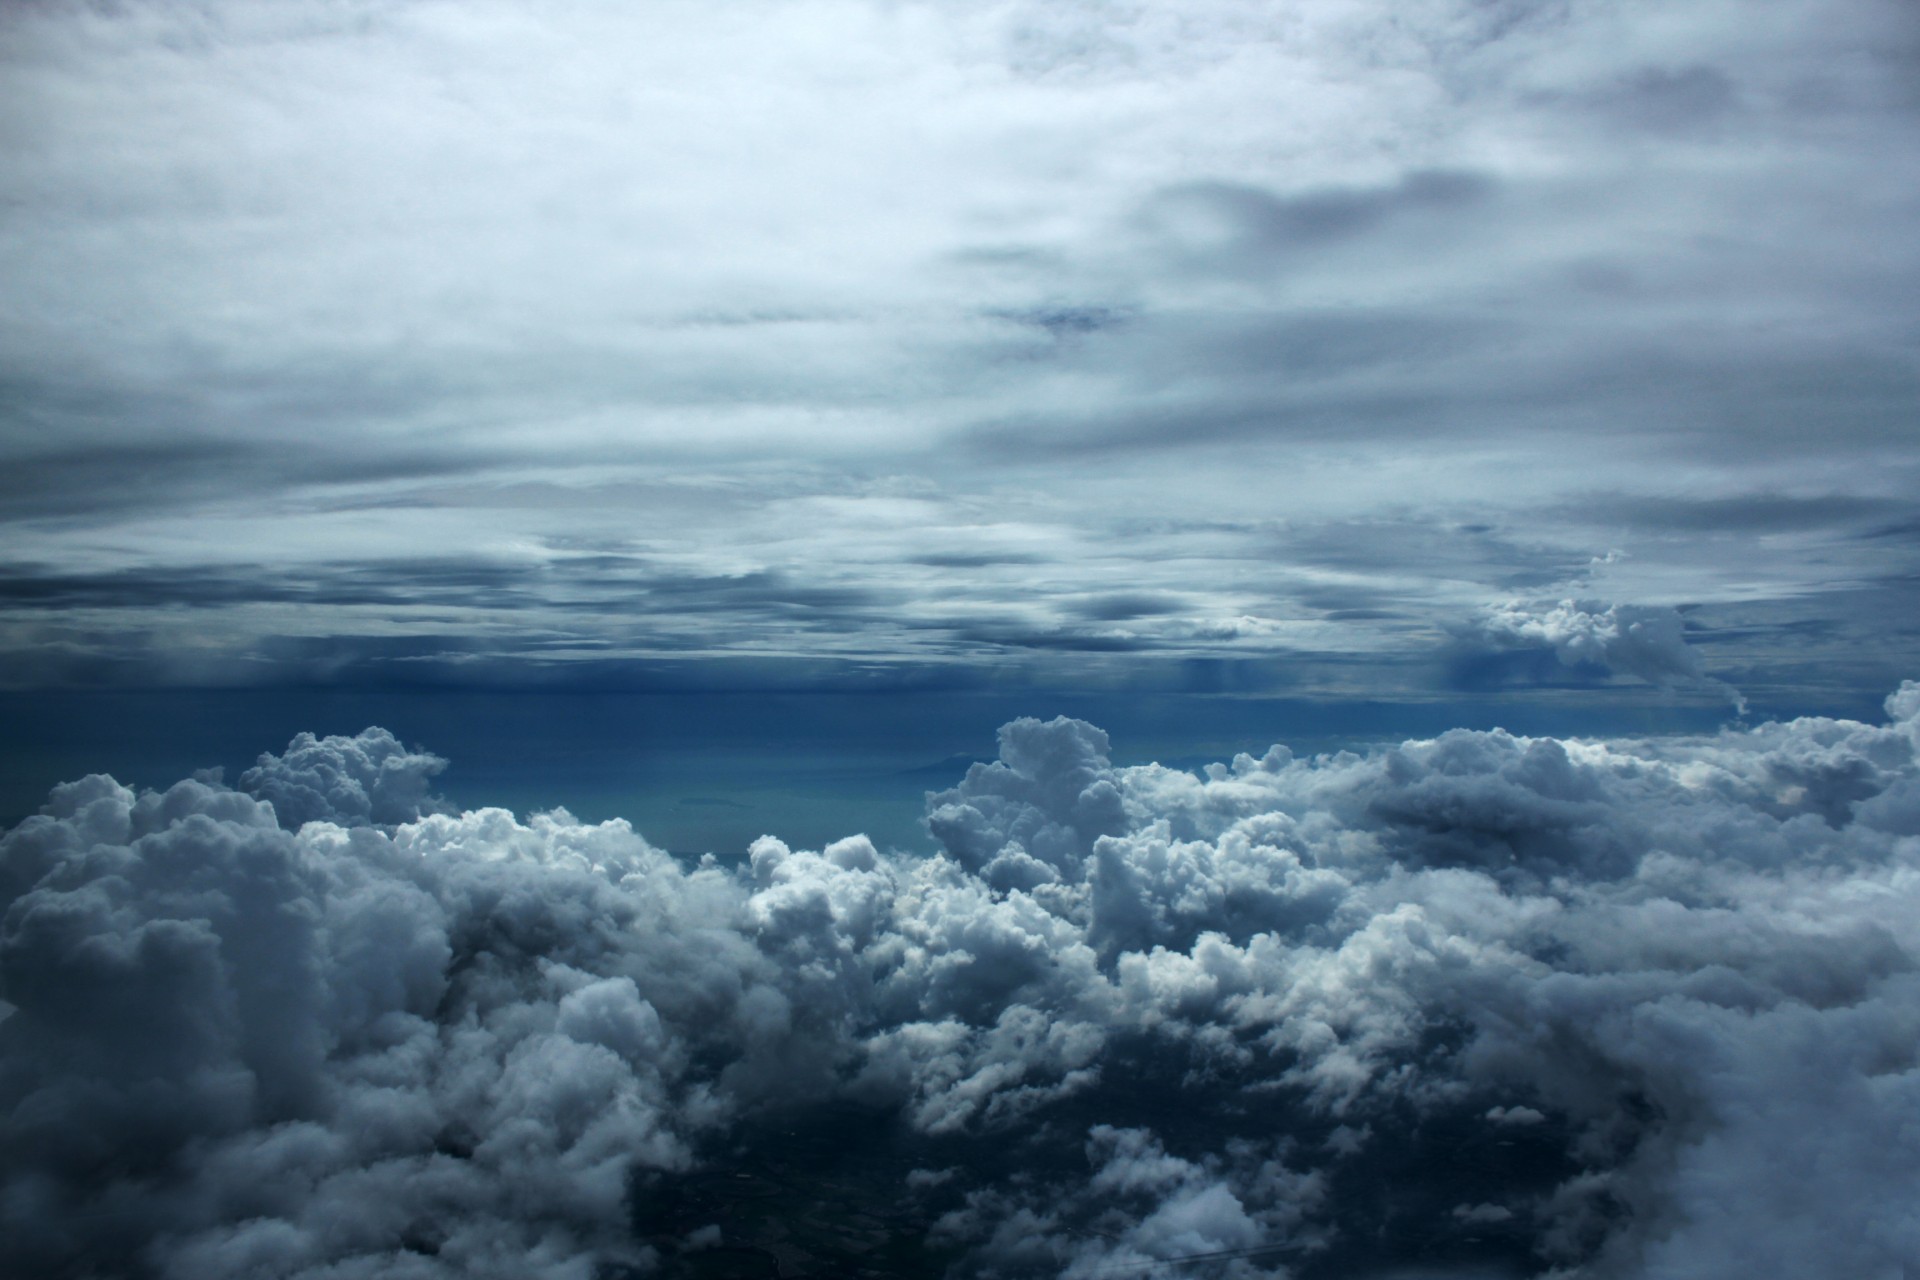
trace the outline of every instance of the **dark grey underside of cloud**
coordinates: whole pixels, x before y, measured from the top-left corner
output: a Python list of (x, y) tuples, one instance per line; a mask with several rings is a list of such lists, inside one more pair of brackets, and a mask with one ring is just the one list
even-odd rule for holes
[[(848, 1255), (877, 1274), (931, 1258), (958, 1276), (1119, 1276), (1176, 1256), (1207, 1276), (1554, 1273), (1583, 1276), (1897, 1275), (1920, 1264), (1911, 1190), (1920, 1178), (1920, 761), (1920, 683), (1889, 697), (1886, 725), (1808, 718), (1692, 739), (1586, 742), (1460, 731), (1370, 754), (1296, 759), (1283, 746), (1193, 773), (1109, 764), (1107, 735), (1080, 720), (1017, 720), (1000, 731), (1000, 756), (928, 800), (939, 856), (906, 859), (855, 835), (811, 852), (763, 837), (739, 866), (677, 863), (621, 823), (446, 808), (427, 789), (443, 762), (374, 728), (352, 739), (302, 736), (229, 787), (198, 779), (140, 796), (99, 774), (55, 789), (45, 810), (0, 838), (0, 1269), (11, 1275), (271, 1277), (685, 1275), (697, 1247), (754, 1245), (814, 1274), (852, 1274), (802, 1222), (823, 1196), (848, 1195), (851, 1239), (904, 1236)], [(821, 1131), (859, 1158), (788, 1206), (794, 1145)]]

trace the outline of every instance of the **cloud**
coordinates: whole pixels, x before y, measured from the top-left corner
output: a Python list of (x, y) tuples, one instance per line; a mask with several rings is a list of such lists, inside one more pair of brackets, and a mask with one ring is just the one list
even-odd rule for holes
[(1485, 175), (1467, 172), (1419, 171), (1408, 173), (1389, 187), (1368, 189), (1319, 189), (1284, 197), (1254, 186), (1222, 182), (1184, 184), (1156, 194), (1142, 214), (1143, 221), (1174, 244), (1194, 266), (1220, 269), (1279, 259), (1366, 234), (1395, 219), (1467, 211), (1489, 198), (1496, 184)]
[(390, 732), (372, 727), (351, 738), (335, 735), (320, 739), (307, 732), (295, 737), (281, 756), (265, 753), (240, 778), (240, 790), (273, 806), (280, 824), (294, 831), (313, 820), (345, 826), (404, 823), (447, 808), (446, 802), (427, 793), (430, 780), (446, 768), (446, 760), (425, 752), (409, 751)]
[[(1910, 21), (1890, 0), (1785, 0), (1765, 25), (1719, 5), (1682, 22), (1588, 5), (1312, 3), (1283, 19), (1238, 0), (1086, 6), (801, 0), (748, 21), (696, 5), (556, 9), (515, 0), (392, 7), (216, 0), (190, 6), (6, 6), (0, 116), (37, 122), (0, 138), (0, 521), (7, 533), (0, 663), (10, 683), (463, 677), (496, 656), (529, 683), (586, 660), (833, 655), (854, 663), (1286, 658), (1379, 654), (1372, 681), (1418, 693), (1441, 620), (1561, 576), (1542, 569), (1598, 541), (1632, 550), (1646, 577), (1617, 596), (1825, 612), (1837, 625), (1808, 662), (1782, 661), (1777, 624), (1722, 635), (1793, 706), (1863, 652), (1916, 568), (1911, 539), (1832, 541), (1832, 526), (1910, 514), (1913, 298)], [(1188, 619), (1323, 619), (1324, 632), (1154, 623), (1125, 599), (1181, 598)], [(282, 662), (273, 647), (319, 634), (371, 656)], [(1393, 609), (1324, 619), (1316, 594), (1394, 598)], [(1907, 641), (1847, 682), (1874, 691), (1912, 664)], [(1220, 527), (1208, 538), (1170, 532), (1199, 509)], [(426, 639), (391, 663), (376, 644)]]
[(1552, 650), (1566, 667), (1593, 666), (1636, 677), (1653, 685), (1710, 688), (1723, 692), (1744, 715), (1747, 703), (1730, 685), (1706, 674), (1697, 652), (1686, 643), (1684, 618), (1673, 608), (1589, 603), (1567, 599), (1548, 609), (1513, 601), (1489, 610), (1479, 623), (1480, 635), (1501, 647), (1544, 647)]
[[(766, 836), (736, 866), (675, 861), (621, 823), (445, 809), (425, 791), (442, 762), (373, 728), (353, 738), (301, 736), (230, 789), (205, 780), (140, 795), (99, 774), (55, 789), (43, 811), (0, 837), (0, 1210), (8, 1269), (194, 1276), (553, 1275), (678, 1268), (681, 1251), (714, 1240), (830, 1270), (937, 1254), (960, 1275), (1101, 1275), (1188, 1257), (1235, 1276), (1396, 1274), (1415, 1264), (1603, 1278), (1740, 1268), (1873, 1274), (1920, 1260), (1905, 1198), (1920, 1164), (1905, 1118), (1919, 1101), (1920, 956), (1910, 938), (1920, 872), (1920, 684), (1889, 697), (1886, 724), (1804, 718), (1690, 738), (1584, 741), (1460, 731), (1375, 752), (1302, 759), (1280, 746), (1192, 772), (1111, 765), (1106, 734), (1075, 719), (1008, 723), (996, 759), (928, 800), (937, 856), (885, 854), (860, 835), (806, 850)], [(807, 1227), (806, 1199), (831, 1163), (845, 1210), (885, 1225), (864, 1245)]]

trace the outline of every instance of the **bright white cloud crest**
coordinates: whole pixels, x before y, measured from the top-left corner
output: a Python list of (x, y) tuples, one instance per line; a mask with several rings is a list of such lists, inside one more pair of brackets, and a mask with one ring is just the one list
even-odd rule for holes
[[(0, 1025), (2, 1255), (20, 1273), (148, 1268), (158, 1276), (589, 1275), (604, 1265), (673, 1265), (697, 1221), (665, 1233), (636, 1227), (769, 1117), (853, 1104), (921, 1159), (896, 1187), (964, 1275), (1092, 1277), (1153, 1259), (1203, 1254), (1236, 1277), (1391, 1266), (1365, 1249), (1384, 1196), (1453, 1248), (1470, 1235), (1565, 1275), (1889, 1274), (1920, 1261), (1909, 1196), (1920, 1162), (1909, 1118), (1920, 1104), (1920, 961), (1911, 924), (1920, 908), (1920, 684), (1889, 698), (1886, 725), (1806, 719), (1685, 740), (1586, 742), (1460, 731), (1370, 754), (1296, 759), (1282, 747), (1193, 773), (1108, 764), (1105, 734), (1076, 720), (1006, 725), (999, 758), (928, 801), (941, 856), (909, 859), (854, 836), (814, 852), (763, 838), (740, 867), (676, 862), (626, 826), (487, 809), (395, 819), (345, 776), (377, 759), (385, 794), (426, 810), (437, 760), (372, 729), (355, 739), (302, 737), (232, 789), (198, 780), (139, 796), (101, 775), (63, 786), (0, 844), (0, 977), (11, 1012)], [(967, 1161), (1013, 1152), (1026, 1174), (995, 1179)], [(1450, 1164), (1434, 1137), (1486, 1163)]]

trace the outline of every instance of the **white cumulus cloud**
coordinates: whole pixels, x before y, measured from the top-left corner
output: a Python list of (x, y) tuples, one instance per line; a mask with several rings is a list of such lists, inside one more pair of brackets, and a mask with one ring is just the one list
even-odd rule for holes
[[(1365, 755), (1244, 754), (1199, 772), (1111, 765), (1105, 734), (1085, 722), (1020, 720), (1002, 729), (1000, 758), (928, 800), (938, 855), (885, 853), (858, 834), (811, 851), (767, 836), (737, 866), (676, 861), (620, 822), (423, 808), (436, 759), (371, 730), (353, 739), (300, 737), (235, 790), (199, 780), (140, 795), (99, 774), (55, 789), (43, 811), (0, 837), (0, 1259), (10, 1273), (242, 1277), (674, 1274), (694, 1242), (775, 1249), (763, 1217), (729, 1211), (706, 1187), (763, 1142), (818, 1120), (877, 1190), (867, 1207), (964, 1276), (1099, 1275), (1190, 1257), (1233, 1277), (1388, 1274), (1432, 1255), (1483, 1268), (1595, 1278), (1718, 1273), (1888, 1275), (1920, 1264), (1909, 1190), (1920, 1177), (1920, 946), (1920, 684), (1888, 698), (1885, 724), (1811, 718), (1682, 739), (1583, 741), (1458, 731)], [(774, 1187), (770, 1163), (727, 1178)]]
[(1683, 617), (1671, 607), (1597, 604), (1566, 599), (1548, 608), (1512, 601), (1488, 610), (1480, 622), (1481, 635), (1502, 647), (1542, 647), (1551, 649), (1566, 666), (1590, 664), (1661, 686), (1690, 686), (1720, 690), (1745, 714), (1745, 700), (1732, 686), (1707, 674), (1696, 651), (1687, 644)]

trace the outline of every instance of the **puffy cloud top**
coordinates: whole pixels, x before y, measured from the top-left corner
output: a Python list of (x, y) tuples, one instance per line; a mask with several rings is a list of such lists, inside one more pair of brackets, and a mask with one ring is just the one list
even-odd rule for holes
[(1673, 608), (1614, 604), (1607, 606), (1567, 599), (1545, 610), (1513, 601), (1488, 611), (1482, 621), (1482, 634), (1494, 643), (1506, 646), (1551, 648), (1565, 666), (1590, 664), (1660, 685), (1692, 685), (1720, 689), (1745, 713), (1745, 700), (1730, 686), (1706, 674), (1697, 652), (1687, 645), (1683, 618)]
[(1399, 1274), (1410, 1264), (1598, 1278), (1719, 1274), (1891, 1274), (1920, 1264), (1909, 1190), (1920, 1177), (1920, 946), (1920, 683), (1888, 698), (1886, 724), (1809, 718), (1687, 739), (1579, 741), (1460, 731), (1378, 752), (1297, 759), (1282, 747), (1192, 772), (1112, 766), (1104, 733), (1078, 720), (1018, 721), (1002, 729), (1000, 758), (928, 800), (938, 855), (909, 858), (856, 835), (814, 851), (764, 837), (737, 866), (678, 863), (620, 823), (484, 809), (414, 815), (440, 762), (385, 735), (297, 740), (230, 789), (195, 780), (141, 796), (100, 775), (56, 788), (43, 811), (0, 837), (0, 1261), (10, 1273), (281, 1277), (683, 1274), (699, 1246), (762, 1249), (791, 1272), (854, 1274), (878, 1255), (805, 1234), (806, 1126), (826, 1124), (848, 1208), (959, 1276), (1092, 1276), (1195, 1257), (1233, 1277)]
[(308, 732), (295, 736), (282, 756), (263, 753), (255, 766), (241, 775), (241, 790), (272, 805), (282, 824), (296, 830), (308, 821), (324, 821), (346, 826), (403, 823), (447, 808), (445, 801), (428, 793), (429, 781), (445, 769), (447, 761), (430, 753), (407, 750), (391, 732), (373, 726), (352, 737), (334, 735), (321, 739)]

